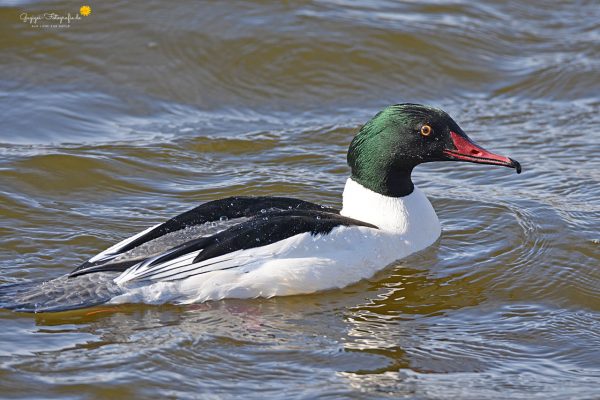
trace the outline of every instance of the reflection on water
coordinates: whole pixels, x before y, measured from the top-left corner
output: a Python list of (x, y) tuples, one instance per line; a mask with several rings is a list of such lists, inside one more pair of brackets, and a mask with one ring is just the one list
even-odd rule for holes
[(0, 284), (56, 278), (112, 243), (207, 200), (241, 194), (294, 196), (337, 207), (348, 170), (344, 161), (348, 143), (361, 124), (385, 105), (406, 101), (427, 103), (445, 108), (473, 138), (485, 146), (520, 160), (525, 170), (519, 177), (504, 169), (455, 163), (426, 164), (415, 171), (414, 181), (429, 195), (443, 225), (443, 236), (434, 246), (395, 264), (369, 280), (344, 289), (306, 296), (245, 301), (222, 301), (183, 307), (109, 306), (56, 314), (24, 315), (0, 310), (4, 340), (0, 341), (0, 389), (6, 398), (214, 397), (493, 398), (593, 399), (600, 389), (600, 269), (600, 167), (599, 32), (600, 8), (593, 2), (447, 2), (340, 1), (201, 3), (184, 1), (166, 6), (160, 1), (92, 3), (92, 15), (66, 29), (34, 29), (19, 20), (20, 13), (77, 12), (80, 4), (34, 1), (7, 1), (0, 5)]

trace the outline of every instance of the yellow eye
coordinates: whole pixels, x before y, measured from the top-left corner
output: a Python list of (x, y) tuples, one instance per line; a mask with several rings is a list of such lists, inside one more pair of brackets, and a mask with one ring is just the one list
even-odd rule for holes
[(421, 135), (425, 136), (429, 136), (432, 132), (433, 131), (430, 125), (425, 124), (425, 125), (422, 126), (420, 130)]

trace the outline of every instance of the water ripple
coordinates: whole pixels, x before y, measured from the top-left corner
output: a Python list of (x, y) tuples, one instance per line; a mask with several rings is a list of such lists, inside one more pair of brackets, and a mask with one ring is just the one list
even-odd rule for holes
[(420, 2), (317, 0), (291, 4), (280, 2), (185, 2), (167, 6), (158, 0), (146, 1), (142, 9), (122, 0), (107, 6), (94, 3), (91, 17), (67, 29), (31, 29), (18, 19), (21, 13), (77, 11), (67, 2), (11, 1), (1, 6), (0, 151), (0, 278), (3, 283), (55, 278), (110, 244), (208, 200), (233, 195), (287, 195), (340, 207), (340, 193), (349, 170), (345, 163), (346, 146), (361, 125), (385, 105), (406, 101), (428, 103), (445, 108), (477, 143), (521, 161), (524, 173), (517, 176), (504, 168), (454, 163), (423, 164), (414, 171), (414, 182), (429, 195), (444, 227), (436, 245), (390, 266), (371, 279), (343, 289), (306, 296), (261, 300), (216, 302), (185, 307), (129, 305), (32, 316), (0, 311), (6, 339), (0, 347), (0, 387), (4, 396), (17, 398), (148, 397), (192, 398), (210, 394), (216, 397), (449, 398), (591, 399), (598, 391), (600, 221), (599, 58), (600, 9), (595, 2), (502, 2), (428, 1)]

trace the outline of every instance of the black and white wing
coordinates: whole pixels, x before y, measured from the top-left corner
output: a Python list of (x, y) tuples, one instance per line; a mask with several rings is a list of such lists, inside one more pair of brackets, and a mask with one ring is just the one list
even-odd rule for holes
[[(267, 212), (209, 237), (203, 237), (186, 243), (165, 253), (148, 259), (144, 262), (130, 268), (114, 281), (121, 284), (133, 281), (168, 281), (179, 280), (210, 272), (242, 267), (247, 264), (254, 262), (257, 254), (268, 245), (284, 244), (285, 240), (296, 236), (309, 234), (313, 236), (329, 234), (334, 228), (342, 226), (360, 226), (378, 229), (376, 226), (339, 215), (340, 214), (318, 210), (290, 210)], [(313, 250), (308, 249), (308, 255)], [(276, 255), (277, 249), (272, 250)]]
[(275, 211), (325, 211), (336, 214), (337, 210), (301, 200), (283, 197), (240, 197), (227, 198), (208, 202), (175, 217), (163, 223), (151, 227), (109, 248), (88, 260), (71, 272), (69, 276), (73, 277), (95, 272), (110, 271), (122, 272), (146, 259), (160, 255), (191, 241), (208, 237), (257, 215)]

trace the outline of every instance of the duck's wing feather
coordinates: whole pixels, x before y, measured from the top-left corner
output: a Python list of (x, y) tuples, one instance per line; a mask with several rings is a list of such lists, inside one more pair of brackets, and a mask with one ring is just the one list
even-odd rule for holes
[(118, 277), (115, 281), (120, 284), (136, 280), (144, 280), (167, 281), (178, 280), (209, 272), (234, 268), (242, 266), (246, 263), (252, 262), (257, 249), (299, 235), (308, 233), (312, 235), (328, 235), (335, 227), (344, 226), (360, 226), (378, 229), (374, 225), (342, 216), (338, 214), (322, 211), (290, 210), (292, 211), (270, 212), (260, 215), (214, 235), (197, 239), (184, 244), (165, 253), (148, 259), (144, 262), (130, 268)]
[[(208, 202), (181, 214), (163, 223), (151, 227), (103, 251), (82, 264), (70, 273), (70, 277), (101, 271), (124, 271), (148, 258), (164, 252), (196, 238), (210, 236), (217, 230), (223, 230), (235, 223), (237, 219), (243, 220), (267, 212), (286, 210), (293, 211), (305, 210), (324, 211), (331, 213), (340, 213), (337, 210), (302, 200), (284, 197), (260, 197), (238, 196)], [(206, 223), (214, 223), (216, 227), (205, 227)]]

